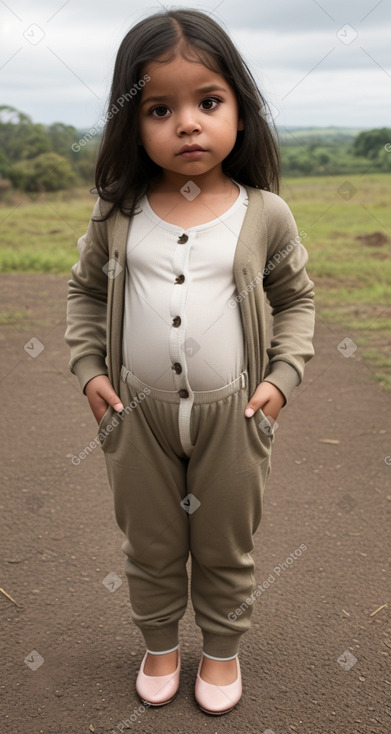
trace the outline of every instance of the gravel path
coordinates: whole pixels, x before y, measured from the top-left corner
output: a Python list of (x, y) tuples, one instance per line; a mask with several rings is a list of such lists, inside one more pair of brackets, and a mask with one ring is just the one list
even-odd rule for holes
[[(391, 458), (391, 394), (381, 391), (358, 349), (347, 358), (351, 345), (339, 329), (317, 320), (314, 358), (307, 368), (304, 382), (281, 415), (274, 445), (272, 472), (265, 494), (264, 516), (255, 538), (256, 584), (266, 584), (253, 606), (252, 628), (242, 639), (240, 656), (243, 679), (243, 697), (234, 711), (223, 717), (210, 717), (199, 711), (192, 692), (201, 648), (201, 634), (194, 622), (191, 601), (179, 628), (183, 663), (180, 689), (174, 702), (160, 709), (143, 711), (133, 686), (144, 651), (143, 638), (130, 619), (121, 530), (116, 526), (103, 455), (99, 447), (77, 465), (71, 462), (96, 435), (96, 424), (76, 380), (68, 370), (69, 353), (64, 341), (67, 278), (59, 275), (0, 275), (2, 428), (1, 587), (15, 602), (0, 593), (3, 666), (1, 732), (38, 734), (69, 734), (129, 732), (189, 734), (231, 732), (238, 734), (388, 734), (391, 730), (390, 701), (391, 688), (390, 575)], [(122, 583), (113, 592), (101, 582), (114, 572)]]

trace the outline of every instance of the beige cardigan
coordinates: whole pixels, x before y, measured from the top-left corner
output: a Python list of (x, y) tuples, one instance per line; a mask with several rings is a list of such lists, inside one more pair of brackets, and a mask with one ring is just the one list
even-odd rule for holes
[[(315, 317), (313, 285), (306, 272), (307, 252), (300, 240), (294, 218), (287, 204), (278, 195), (245, 185), (249, 201), (235, 253), (233, 267), (237, 293), (236, 301), (226, 307), (240, 307), (248, 355), (249, 397), (264, 378), (278, 387), (284, 395), (287, 402), (293, 390), (302, 381), (305, 363), (314, 355), (313, 338)], [(99, 374), (107, 374), (115, 391), (119, 395), (120, 370), (122, 363), (122, 330), (124, 306), (124, 288), (126, 272), (126, 245), (130, 219), (118, 211), (104, 222), (90, 221), (86, 234), (77, 241), (81, 259), (71, 268), (71, 279), (68, 283), (66, 342), (71, 352), (69, 368), (77, 377), (83, 392), (88, 381)], [(272, 309), (272, 332), (270, 344), (266, 343), (265, 293)], [(99, 216), (107, 211), (108, 204), (98, 198), (92, 216)]]

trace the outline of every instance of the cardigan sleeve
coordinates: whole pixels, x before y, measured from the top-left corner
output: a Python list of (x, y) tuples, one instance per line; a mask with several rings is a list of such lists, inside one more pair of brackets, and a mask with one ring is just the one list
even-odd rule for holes
[(301, 242), (295, 220), (287, 204), (278, 196), (274, 195), (271, 209), (268, 219), (268, 259), (264, 272), (264, 290), (272, 309), (272, 333), (270, 345), (267, 351), (268, 361), (263, 379), (275, 385), (284, 395), (286, 404), (294, 388), (302, 382), (305, 364), (314, 356), (313, 340), (315, 319), (313, 283), (305, 270), (309, 255)]
[(70, 349), (71, 354), (69, 369), (78, 379), (83, 392), (88, 381), (99, 374), (108, 374), (106, 363), (106, 326), (108, 278), (107, 273), (109, 254), (107, 239), (107, 221), (97, 222), (93, 220), (93, 216), (101, 216), (101, 203), (98, 198), (87, 231), (78, 241), (79, 261), (71, 268), (71, 278), (68, 282), (67, 309), (67, 325), (64, 337)]

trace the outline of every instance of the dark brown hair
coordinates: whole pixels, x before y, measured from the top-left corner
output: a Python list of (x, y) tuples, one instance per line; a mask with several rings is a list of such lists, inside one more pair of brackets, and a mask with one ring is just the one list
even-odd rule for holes
[(151, 180), (161, 172), (161, 167), (154, 163), (139, 142), (138, 109), (141, 95), (138, 90), (148, 83), (143, 76), (146, 65), (164, 55), (168, 62), (179, 53), (190, 61), (197, 59), (214, 72), (222, 75), (236, 94), (240, 116), (244, 122), (244, 130), (238, 132), (234, 148), (222, 163), (222, 169), (226, 175), (244, 185), (279, 192), (280, 160), (275, 127), (268, 122), (269, 108), (248, 67), (229, 37), (219, 24), (208, 15), (195, 10), (175, 9), (156, 13), (137, 23), (125, 36), (117, 53), (110, 96), (108, 116), (97, 160), (95, 180), (96, 190), (101, 198), (113, 204), (105, 219), (118, 208), (128, 216), (132, 215), (141, 196), (147, 192)]

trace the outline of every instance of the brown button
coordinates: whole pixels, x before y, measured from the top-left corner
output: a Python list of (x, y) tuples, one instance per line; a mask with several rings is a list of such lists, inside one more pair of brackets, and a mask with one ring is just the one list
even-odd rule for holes
[(188, 240), (189, 239), (188, 235), (184, 234), (182, 234), (178, 239), (178, 244), (185, 244)]
[(182, 274), (178, 276), (177, 276), (175, 280), (175, 283), (178, 284), (182, 284), (185, 280), (185, 276)]
[(176, 316), (173, 320), (172, 325), (175, 327), (179, 327), (181, 323), (181, 319), (180, 316)]
[(177, 362), (173, 364), (172, 367), (176, 373), (176, 374), (180, 374), (182, 371), (182, 367), (180, 363)]
[(181, 389), (179, 392), (179, 396), (182, 398), (188, 398), (189, 396), (189, 394), (187, 390), (185, 389)]

